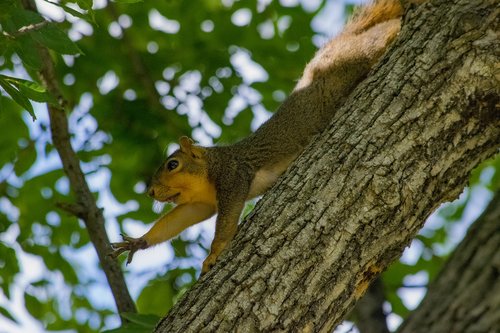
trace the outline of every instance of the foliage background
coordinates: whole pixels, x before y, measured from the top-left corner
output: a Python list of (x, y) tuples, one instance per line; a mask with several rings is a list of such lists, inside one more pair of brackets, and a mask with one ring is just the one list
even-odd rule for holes
[[(306, 63), (325, 39), (339, 29), (344, 19), (352, 10), (352, 4), (339, 1), (235, 1), (229, 0), (114, 2), (85, 0), (67, 1), (36, 1), (42, 16), (24, 11), (18, 0), (5, 0), (0, 5), (0, 129), (0, 332), (71, 330), (81, 332), (94, 332), (119, 326), (112, 298), (83, 224), (56, 207), (56, 203), (74, 201), (51, 140), (45, 103), (53, 103), (57, 97), (47, 95), (35, 74), (42, 64), (33, 51), (39, 44), (48, 47), (57, 65), (57, 76), (68, 105), (72, 142), (99, 206), (103, 207), (110, 239), (117, 240), (121, 231), (135, 236), (145, 232), (160, 210), (143, 193), (149, 177), (168, 152), (173, 151), (178, 136), (188, 134), (204, 144), (233, 142), (247, 135), (270, 115), (293, 87)], [(414, 308), (446, 257), (461, 239), (467, 227), (487, 204), (492, 192), (500, 183), (500, 161), (498, 157), (480, 167), (471, 177), (470, 188), (455, 202), (442, 208), (431, 217), (410, 250), (383, 275), (393, 327)], [(209, 222), (185, 232), (176, 240), (136, 255), (134, 263), (125, 268), (129, 287), (141, 313), (162, 316), (196, 279), (213, 233)], [(39, 23), (45, 19), (52, 22), (19, 35), (21, 27)]]

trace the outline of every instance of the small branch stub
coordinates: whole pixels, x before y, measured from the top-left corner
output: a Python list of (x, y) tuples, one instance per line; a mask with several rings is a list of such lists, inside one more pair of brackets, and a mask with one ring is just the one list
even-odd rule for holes
[(15, 39), (31, 32), (39, 30), (51, 23), (50, 21), (45, 20), (38, 23), (36, 23), (21, 27), (20, 29), (14, 32), (9, 32), (11, 33), (4, 31), (2, 32), (4, 36), (11, 39)]

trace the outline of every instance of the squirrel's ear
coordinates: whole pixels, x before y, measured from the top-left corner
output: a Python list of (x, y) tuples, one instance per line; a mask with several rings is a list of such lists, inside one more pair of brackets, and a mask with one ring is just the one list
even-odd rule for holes
[(182, 136), (181, 138), (180, 136), (179, 142), (181, 151), (188, 153), (191, 151), (192, 146), (194, 143), (194, 141), (188, 137), (186, 136)]
[(182, 136), (179, 140), (180, 147), (181, 151), (192, 156), (194, 158), (201, 158), (203, 154), (203, 148), (194, 145), (194, 141), (186, 136)]

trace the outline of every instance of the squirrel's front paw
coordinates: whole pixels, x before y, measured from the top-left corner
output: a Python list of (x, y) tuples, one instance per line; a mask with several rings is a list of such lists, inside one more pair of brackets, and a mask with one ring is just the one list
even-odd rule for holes
[(115, 250), (108, 255), (116, 259), (120, 254), (129, 251), (126, 264), (128, 265), (131, 262), (136, 251), (142, 249), (146, 249), (148, 246), (147, 242), (142, 237), (138, 238), (134, 238), (121, 234), (124, 241), (123, 242), (111, 243), (111, 247)]
[(217, 259), (217, 256), (212, 254), (210, 254), (205, 260), (203, 263), (201, 274), (202, 275), (204, 275), (206, 273), (214, 266)]

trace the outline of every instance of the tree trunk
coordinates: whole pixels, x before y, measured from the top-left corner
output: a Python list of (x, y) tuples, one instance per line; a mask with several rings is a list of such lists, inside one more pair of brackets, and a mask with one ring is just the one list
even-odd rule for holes
[(426, 296), (420, 305), (403, 324), (398, 332), (402, 333), (465, 332), (500, 332), (500, 192), (497, 192), (491, 203), (479, 219), (472, 225), (465, 238), (451, 256), (439, 275), (430, 287)]
[(497, 152), (500, 145), (499, 83), (494, 74), (498, 49), (498, 2), (494, 0), (437, 0), (423, 5), (407, 16), (398, 39), (369, 78), (356, 88), (347, 101), (335, 114), (329, 128), (310, 145), (272, 189), (258, 204), (251, 216), (243, 223), (235, 239), (215, 267), (190, 290), (158, 325), (155, 332), (330, 332), (350, 311), (374, 278), (401, 254), (427, 218), (442, 202), (454, 199), (465, 186), (469, 172), (481, 161)]

